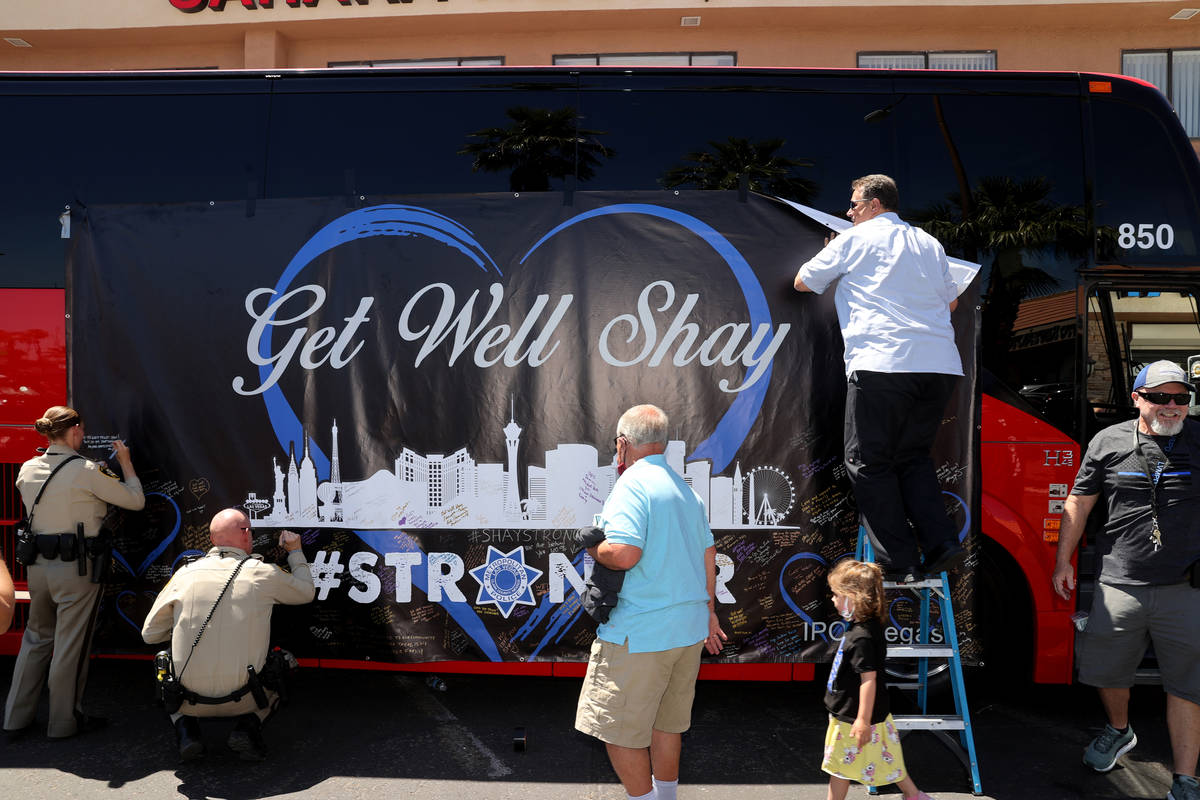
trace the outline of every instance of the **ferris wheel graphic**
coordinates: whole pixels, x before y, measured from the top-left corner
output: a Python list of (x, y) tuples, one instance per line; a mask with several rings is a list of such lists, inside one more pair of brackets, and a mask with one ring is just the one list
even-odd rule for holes
[(772, 466), (759, 466), (750, 470), (745, 479), (745, 491), (742, 510), (748, 525), (776, 525), (781, 524), (795, 504), (795, 493), (792, 481), (782, 469)]

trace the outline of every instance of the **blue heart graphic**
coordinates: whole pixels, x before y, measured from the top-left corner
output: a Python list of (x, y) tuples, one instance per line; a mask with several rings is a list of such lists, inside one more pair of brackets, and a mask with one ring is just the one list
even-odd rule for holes
[(175, 522), (167, 536), (159, 542), (145, 558), (136, 570), (131, 567), (124, 555), (114, 548), (112, 552), (113, 559), (122, 566), (132, 577), (139, 577), (144, 574), (150, 565), (167, 549), (177, 536), (181, 526), (182, 516), (178, 504), (171, 498), (165, 494), (158, 492), (146, 493), (146, 497), (161, 497), (171, 505), (175, 512)]
[[(136, 592), (132, 590), (123, 590), (117, 594), (114, 603), (114, 607), (117, 613), (124, 621), (140, 635), (142, 624), (129, 617), (124, 611), (121, 604), (123, 600), (130, 598), (136, 598)], [(157, 596), (157, 592), (147, 590), (143, 590), (142, 594), (153, 601)]]
[[(802, 560), (812, 560), (823, 566), (827, 566), (826, 560), (818, 554), (810, 552), (802, 552), (794, 555), (787, 560), (780, 569), (778, 583), (781, 597), (786, 605), (795, 613), (811, 625), (814, 621), (792, 598), (783, 583), (784, 574), (788, 566), (795, 562)], [(820, 636), (823, 640), (828, 641), (828, 636), (821, 632)]]
[[(140, 577), (167, 549), (177, 537), (181, 527), (182, 515), (178, 504), (167, 495), (159, 492), (148, 492), (145, 497), (161, 497), (171, 505), (175, 512), (175, 522), (167, 536), (160, 540), (145, 558), (136, 570), (132, 568), (123, 554), (114, 547), (111, 557), (133, 577)], [(141, 623), (133, 620), (122, 611), (121, 602), (124, 598), (136, 596), (133, 590), (123, 590), (117, 594), (114, 604), (117, 614), (140, 635)], [(157, 592), (144, 589), (143, 594), (153, 600), (157, 596)], [(182, 558), (188, 553), (183, 553), (176, 557), (173, 566)]]

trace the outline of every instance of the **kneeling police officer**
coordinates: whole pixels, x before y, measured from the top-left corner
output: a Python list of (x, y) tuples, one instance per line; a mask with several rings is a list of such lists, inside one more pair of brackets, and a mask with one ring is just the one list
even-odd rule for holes
[[(292, 605), (308, 603), (314, 598), (315, 589), (298, 534), (283, 530), (278, 541), (286, 551), (290, 572), (250, 554), (252, 540), (250, 519), (238, 509), (224, 509), (210, 523), (211, 548), (207, 555), (181, 568), (158, 595), (144, 623), (141, 636), (149, 644), (171, 639), (170, 655), (160, 654), (159, 677), (165, 704), (174, 725), (181, 759), (188, 760), (204, 754), (197, 717), (238, 717), (227, 744), (245, 760), (263, 760), (267, 754), (260, 727), (278, 704), (281, 696), (272, 674), (284, 671), (277, 663), (268, 664), (271, 611), (276, 603)], [(277, 662), (278, 650), (270, 661)]]

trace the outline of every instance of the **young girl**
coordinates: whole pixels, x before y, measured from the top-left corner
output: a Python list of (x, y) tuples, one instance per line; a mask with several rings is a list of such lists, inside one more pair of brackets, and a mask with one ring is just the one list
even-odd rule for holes
[(822, 768), (830, 777), (827, 800), (844, 800), (852, 780), (870, 786), (898, 784), (906, 800), (933, 800), (908, 777), (904, 764), (899, 736), (890, 715), (886, 685), (882, 671), (886, 654), (883, 625), (886, 620), (886, 608), (881, 569), (875, 564), (846, 560), (839, 563), (827, 577), (836, 608), (848, 625), (832, 665), (824, 703), (831, 716), (826, 736)]

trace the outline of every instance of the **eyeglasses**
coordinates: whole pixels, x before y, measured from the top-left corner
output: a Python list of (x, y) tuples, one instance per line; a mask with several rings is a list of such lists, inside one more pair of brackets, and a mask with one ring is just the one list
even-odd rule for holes
[(1154, 404), (1161, 405), (1167, 405), (1169, 401), (1173, 400), (1177, 406), (1189, 406), (1191, 397), (1188, 392), (1178, 393), (1154, 392), (1135, 392), (1142, 398)]
[(859, 204), (865, 203), (869, 203), (871, 198), (861, 199), (854, 199), (852, 198), (850, 202), (851, 209)]
[(625, 439), (628, 443), (628, 438), (625, 434), (619, 433), (614, 439), (614, 448), (617, 447), (620, 440)]
[(245, 531), (249, 531), (252, 530), (251, 526), (239, 526), (239, 530)]

